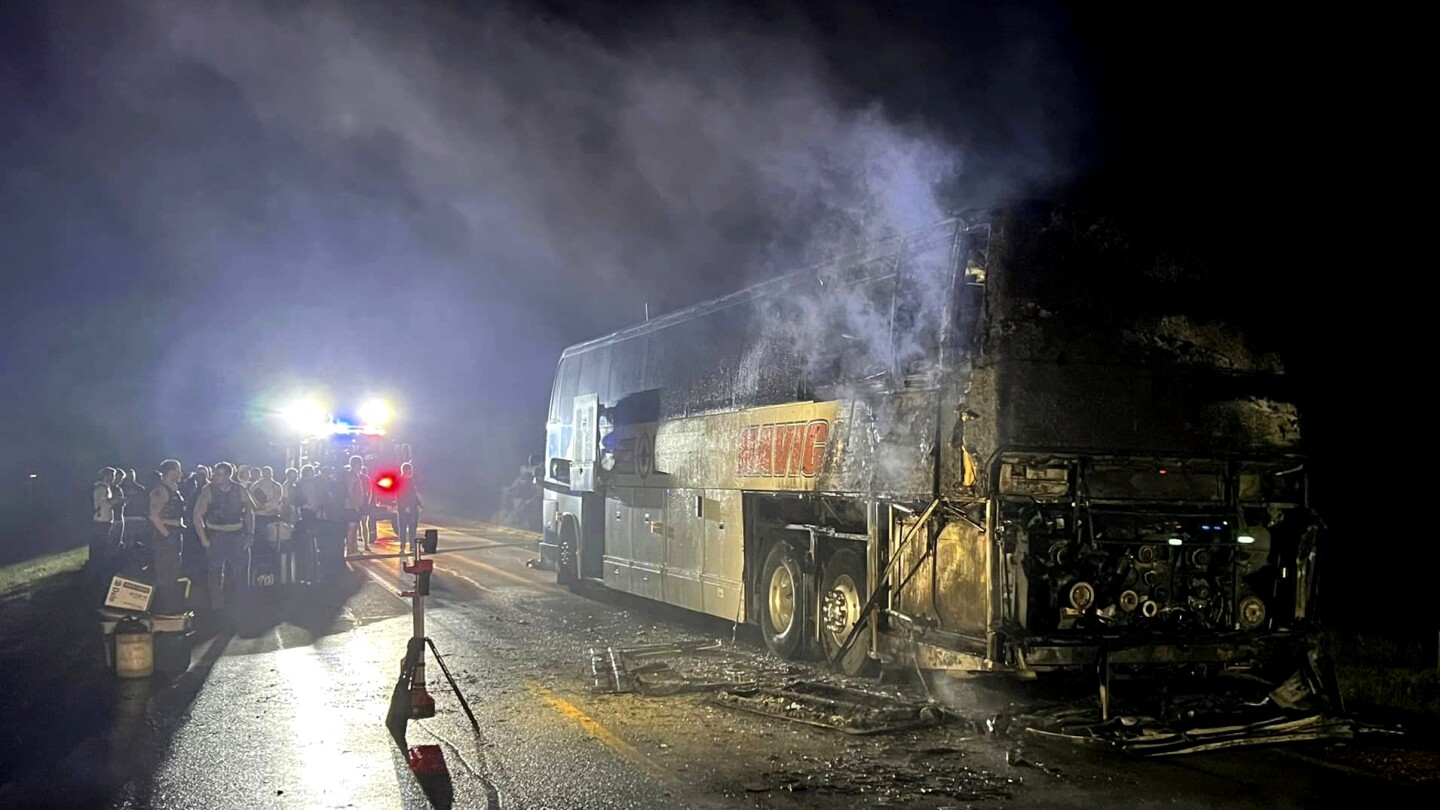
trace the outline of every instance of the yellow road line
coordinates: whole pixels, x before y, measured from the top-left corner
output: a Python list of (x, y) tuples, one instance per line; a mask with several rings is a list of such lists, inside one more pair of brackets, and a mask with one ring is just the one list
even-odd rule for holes
[(361, 561), (356, 566), (373, 580), (384, 588), (393, 595), (400, 599), (400, 590), (392, 583), (387, 581), (370, 566)]
[(543, 700), (563, 716), (575, 723), (586, 733), (650, 775), (665, 782), (673, 783), (678, 781), (675, 776), (652, 761), (647, 756), (616, 736), (597, 721), (590, 717), (577, 707), (538, 683), (527, 681), (526, 686), (534, 694)]
[(471, 557), (457, 556), (445, 561), (449, 563), (458, 563), (475, 567), (496, 576), (530, 588), (569, 593), (565, 589), (561, 588), (556, 584), (510, 572)]
[(452, 569), (436, 565), (436, 570), (447, 572), (452, 575), (467, 582), (476, 588), (484, 592), (492, 593), (493, 589), (484, 585), (473, 579)]

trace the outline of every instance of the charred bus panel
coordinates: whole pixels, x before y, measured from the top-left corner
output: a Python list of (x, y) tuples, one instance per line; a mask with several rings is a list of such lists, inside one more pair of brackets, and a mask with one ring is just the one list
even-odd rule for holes
[(1032, 672), (1116, 662), (1230, 663), (1250, 659), (1307, 614), (1316, 529), (1306, 501), (1296, 410), (1277, 358), (1255, 350), (1239, 328), (1188, 314), (1204, 301), (1204, 276), (1136, 251), (1101, 224), (1060, 213), (1013, 210), (949, 221), (834, 263), (792, 275), (566, 350), (556, 379), (547, 434), (546, 556), (567, 580), (584, 580), (761, 627), (771, 648), (786, 656), (816, 645), (854, 672), (884, 660), (940, 669)]

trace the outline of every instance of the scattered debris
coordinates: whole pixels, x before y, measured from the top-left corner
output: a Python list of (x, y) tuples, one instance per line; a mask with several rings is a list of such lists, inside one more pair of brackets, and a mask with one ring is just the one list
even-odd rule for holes
[[(620, 647), (590, 648), (587, 652), (587, 674), (590, 691), (599, 693), (622, 694), (638, 691), (648, 696), (657, 696), (722, 688), (736, 684), (728, 681), (709, 683), (674, 673), (665, 662), (652, 660), (658, 658), (719, 650), (722, 644), (718, 641), (702, 641)], [(660, 674), (670, 673), (669, 678)]]
[(633, 678), (626, 672), (624, 662), (618, 650), (613, 647), (603, 648), (590, 648), (587, 653), (588, 663), (589, 689), (593, 692), (600, 692), (616, 694), (628, 693), (634, 691)]
[(1352, 739), (1356, 730), (1351, 721), (1322, 714), (1296, 718), (1281, 716), (1246, 724), (1174, 729), (1137, 722), (1127, 726), (1117, 718), (1081, 729), (1062, 732), (1030, 727), (1025, 731), (1038, 737), (1067, 740), (1081, 744), (1099, 744), (1130, 753), (1147, 756), (1163, 756), (1192, 753), (1234, 747), (1329, 739)]
[(1029, 756), (1022, 745), (1016, 744), (1007, 750), (1006, 759), (1007, 764), (1013, 767), (1024, 767), (1033, 768), (1050, 775), (1058, 777), (1062, 775), (1060, 769), (1049, 766)]
[(886, 733), (940, 724), (947, 715), (938, 704), (907, 700), (900, 697), (812, 681), (792, 681), (779, 688), (755, 686), (722, 690), (712, 699), (717, 705), (859, 735)]
[(975, 801), (1011, 798), (1011, 787), (1024, 780), (1002, 777), (988, 771), (963, 765), (950, 758), (907, 758), (898, 760), (861, 751), (849, 751), (833, 759), (817, 761), (815, 769), (764, 773), (756, 782), (745, 785), (746, 792), (761, 793), (774, 791), (795, 792), (811, 792), (819, 796), (864, 796), (866, 805), (912, 805), (920, 799), (945, 799), (963, 801)]

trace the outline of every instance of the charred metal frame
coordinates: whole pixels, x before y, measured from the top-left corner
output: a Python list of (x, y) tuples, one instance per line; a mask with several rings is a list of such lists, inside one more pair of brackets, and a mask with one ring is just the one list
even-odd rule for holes
[[(918, 666), (942, 669), (1001, 670), (1027, 674), (1051, 669), (1185, 663), (1234, 663), (1262, 653), (1271, 643), (1267, 634), (1217, 634), (1214, 638), (1128, 639), (1113, 633), (1031, 633), (1027, 628), (1028, 577), (1016, 574), (1006, 548), (1006, 505), (1028, 499), (999, 491), (1004, 460), (1023, 455), (1045, 455), (1075, 470), (1066, 494), (1052, 506), (1068, 500), (1074, 541), (1095, 530), (1095, 516), (1111, 508), (1173, 517), (1185, 501), (1157, 501), (1149, 511), (1132, 501), (1089, 497), (1086, 466), (1101, 458), (1134, 463), (1146, 457), (1099, 446), (1093, 453), (1070, 447), (1061, 452), (997, 439), (972, 459), (977, 482), (961, 487), (946, 479), (955, 463), (950, 406), (968, 409), (992, 305), (987, 282), (993, 260), (1007, 261), (1004, 227), (983, 216), (972, 221), (954, 219), (891, 243), (885, 248), (801, 272), (838, 287), (905, 275), (905, 250), (943, 246), (948, 256), (936, 355), (911, 379), (903, 380), (894, 337), (900, 292), (898, 283), (890, 289), (890, 354), (887, 373), (857, 381), (843, 418), (852, 432), (858, 430), (854, 416), (875, 418), (866, 397), (889, 404), (911, 422), (925, 427), (907, 434), (931, 442), (927, 489), (897, 487), (893, 482), (857, 486), (849, 479), (799, 489), (755, 489), (729, 478), (722, 484), (679, 480), (673, 485), (698, 494), (715, 487), (736, 488), (743, 531), (744, 591), (740, 601), (748, 618), (754, 618), (755, 582), (764, 551), (758, 542), (766, 531), (796, 532), (807, 538), (806, 565), (818, 581), (825, 552), (841, 544), (865, 543), (867, 593), (860, 620), (835, 657), (840, 659), (857, 643), (867, 643), (870, 656), (891, 662), (907, 655)], [(567, 356), (700, 317), (786, 289), (788, 276), (568, 349)], [(984, 615), (980, 623), (950, 622), (940, 600), (952, 585), (939, 563), (943, 542), (979, 563), (967, 585)], [(1278, 457), (1188, 458), (1189, 463), (1225, 463), (1225, 499), (1187, 504), (1210, 514), (1222, 509), (1244, 521), (1238, 485), (1238, 467), (1248, 461), (1273, 465)], [(557, 523), (563, 515), (583, 525), (581, 488), (546, 475), (547, 512)], [(760, 522), (755, 505), (793, 499), (805, 509), (773, 511), (783, 519)], [(823, 398), (816, 382), (807, 376), (798, 386), (799, 397)], [(975, 294), (973, 317), (956, 311), (962, 293)], [(910, 592), (929, 589), (918, 605), (906, 603)], [(812, 614), (819, 616), (822, 594), (813, 592)], [(1229, 596), (1239, 593), (1233, 561)], [(577, 531), (586, 543), (592, 534), (586, 526)], [(863, 510), (864, 532), (858, 530), (857, 510)], [(576, 456), (575, 465), (584, 468), (590, 459)], [(809, 630), (818, 641), (821, 631), (818, 622)], [(1005, 396), (993, 380), (993, 398)], [(558, 545), (549, 535), (542, 548)], [(744, 413), (737, 400), (731, 413)], [(928, 576), (916, 581), (928, 563)]]

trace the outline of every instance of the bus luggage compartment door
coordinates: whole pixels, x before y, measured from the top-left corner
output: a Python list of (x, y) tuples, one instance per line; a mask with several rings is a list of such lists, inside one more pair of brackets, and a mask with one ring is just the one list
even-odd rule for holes
[(605, 530), (604, 583), (607, 587), (621, 591), (631, 592), (631, 561), (633, 557), (631, 537), (632, 527), (632, 510), (633, 490), (628, 487), (607, 487), (604, 518)]
[(573, 430), (572, 457), (570, 465), (570, 490), (580, 492), (595, 492), (595, 470), (597, 457), (598, 433), (598, 396), (594, 393), (575, 396), (573, 411)]

